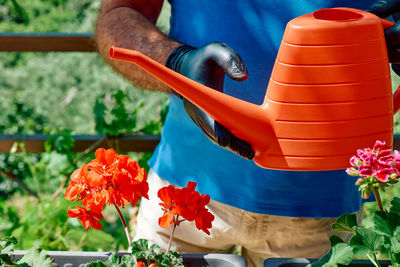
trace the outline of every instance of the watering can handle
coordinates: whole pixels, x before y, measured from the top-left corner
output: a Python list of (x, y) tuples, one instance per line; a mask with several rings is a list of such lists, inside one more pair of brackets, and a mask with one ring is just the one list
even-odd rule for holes
[(400, 86), (399, 86), (393, 96), (393, 114), (396, 114), (400, 108)]

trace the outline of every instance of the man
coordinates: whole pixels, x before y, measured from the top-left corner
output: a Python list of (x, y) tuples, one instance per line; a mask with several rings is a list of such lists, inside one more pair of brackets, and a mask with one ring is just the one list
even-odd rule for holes
[[(175, 233), (174, 246), (179, 252), (195, 253), (227, 252), (235, 245), (241, 245), (249, 266), (261, 266), (263, 260), (270, 257), (319, 257), (329, 249), (328, 237), (331, 233), (331, 225), (339, 215), (360, 210), (360, 198), (352, 178), (347, 175), (344, 170), (317, 172), (299, 172), (262, 169), (246, 158), (251, 158), (254, 153), (249, 145), (235, 136), (179, 95), (170, 94), (170, 105), (160, 141), (149, 164), (152, 169), (149, 173), (150, 201), (143, 200), (139, 212), (136, 238), (145, 238), (166, 248), (170, 230), (161, 229), (156, 222), (162, 210), (158, 207), (157, 189), (171, 183), (178, 186), (185, 186), (188, 180), (196, 181), (200, 193), (210, 194), (212, 200), (208, 207), (216, 217), (210, 236), (194, 231), (194, 226), (188, 223), (180, 226)], [(286, 24), (290, 20), (301, 15), (323, 8), (343, 6), (364, 9), (373, 4), (373, 0), (330, 0), (324, 1), (290, 0), (269, 1), (261, 0), (171, 0), (172, 12), (170, 37), (164, 35), (154, 26), (163, 5), (163, 0), (104, 0), (98, 19), (97, 38), (100, 52), (109, 64), (136, 84), (147, 89), (171, 92), (169, 88), (132, 64), (108, 60), (109, 48), (113, 45), (140, 51), (186, 76), (230, 95), (258, 104), (263, 101), (267, 84)], [(377, 1), (371, 10), (384, 17), (399, 9), (397, 1)], [(398, 36), (393, 26), (388, 35)], [(391, 45), (397, 45), (396, 37), (391, 37), (395, 41)], [(396, 54), (397, 48), (388, 51)], [(230, 78), (224, 79), (225, 72)]]

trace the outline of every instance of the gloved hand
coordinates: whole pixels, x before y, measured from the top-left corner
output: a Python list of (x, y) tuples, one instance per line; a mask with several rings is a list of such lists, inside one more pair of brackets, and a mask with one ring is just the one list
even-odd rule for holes
[[(212, 42), (204, 46), (197, 48), (184, 45), (177, 48), (170, 54), (166, 62), (166, 66), (183, 75), (207, 86), (222, 92), (225, 73), (234, 80), (241, 81), (246, 79), (248, 75), (246, 67), (237, 53), (224, 43), (216, 42)], [(177, 95), (183, 100), (185, 110), (192, 119), (212, 142), (246, 159), (252, 159), (254, 156), (254, 152), (250, 144), (236, 137), (226, 128), (186, 99), (174, 92)]]
[(389, 60), (392, 64), (392, 68), (395, 73), (400, 76), (400, 14), (400, 0), (377, 0), (369, 9), (365, 10), (376, 15), (381, 18), (386, 18), (392, 15), (395, 25), (389, 28), (385, 29), (385, 37), (387, 45), (388, 51)]

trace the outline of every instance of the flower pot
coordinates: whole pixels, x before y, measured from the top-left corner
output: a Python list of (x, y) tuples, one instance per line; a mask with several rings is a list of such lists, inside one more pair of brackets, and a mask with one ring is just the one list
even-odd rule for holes
[[(185, 266), (200, 267), (246, 267), (246, 263), (244, 258), (238, 255), (228, 254), (182, 254)], [(52, 267), (84, 267), (86, 263), (94, 261), (106, 261), (111, 253), (109, 252), (93, 252), (71, 251), (48, 251), (47, 253), (53, 261)], [(14, 260), (18, 260), (24, 256), (26, 252), (25, 250), (15, 250), (13, 254)], [(118, 253), (118, 255), (124, 255), (124, 253)]]
[[(269, 258), (264, 261), (263, 266), (264, 267), (303, 267), (307, 266), (307, 264), (317, 261), (318, 259), (296, 258)], [(347, 266), (356, 267), (366, 267), (375, 266), (368, 260), (354, 260)], [(381, 267), (386, 267), (392, 264), (389, 260), (382, 260), (380, 261)]]

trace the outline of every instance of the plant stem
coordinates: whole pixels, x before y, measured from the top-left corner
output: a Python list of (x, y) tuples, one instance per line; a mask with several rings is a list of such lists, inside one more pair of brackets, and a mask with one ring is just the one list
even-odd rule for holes
[(129, 246), (128, 247), (128, 251), (131, 251), (131, 240), (128, 227), (124, 218), (120, 210), (116, 204), (114, 204), (114, 205), (117, 210), (117, 212), (118, 212), (121, 219), (122, 223), (124, 227), (125, 232), (128, 242)]
[[(375, 253), (369, 253), (368, 252), (367, 256), (371, 262), (372, 262), (375, 267), (381, 267), (381, 266), (377, 258)], [(371, 257), (371, 254), (372, 254), (373, 257)]]
[(173, 237), (176, 227), (178, 223), (178, 219), (179, 215), (176, 215), (176, 217), (174, 217), (173, 226), (173, 228), (171, 232), (169, 241), (168, 246), (166, 253), (168, 254), (170, 250), (172, 243)]
[(382, 203), (378, 189), (374, 187), (372, 190), (378, 206), (379, 210), (383, 211), (383, 207)]
[(59, 196), (62, 192), (68, 179), (68, 176), (64, 176), (64, 178), (59, 187), (52, 196), (51, 199), (51, 200), (55, 201)]

